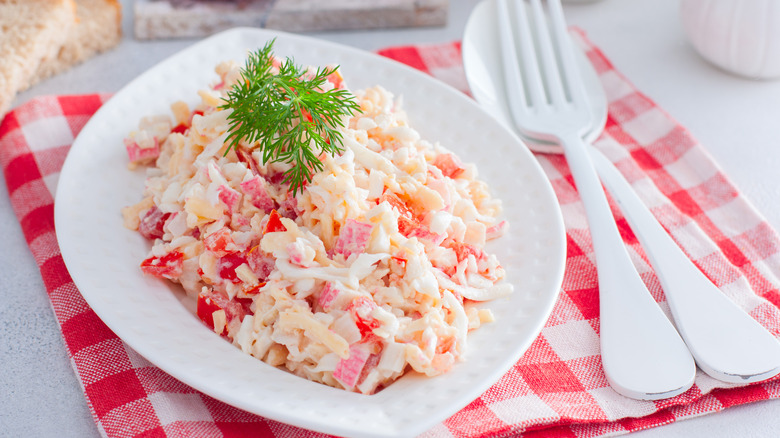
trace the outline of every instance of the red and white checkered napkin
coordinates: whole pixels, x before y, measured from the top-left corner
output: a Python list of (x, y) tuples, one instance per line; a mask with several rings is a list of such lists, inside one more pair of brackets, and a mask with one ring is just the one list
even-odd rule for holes
[[(0, 123), (0, 158), (12, 203), (29, 245), (39, 266), (75, 370), (101, 433), (107, 436), (312, 436), (319, 435), (240, 411), (198, 392), (167, 375), (132, 351), (101, 322), (81, 297), (68, 274), (58, 249), (53, 223), (53, 193), (59, 170), (74, 138), (107, 95), (43, 97), (15, 109)], [(599, 324), (596, 273), (584, 212), (563, 157), (537, 156), (553, 184), (561, 204), (567, 228), (568, 252), (563, 291), (548, 322), (525, 356), (492, 387), (464, 409), (426, 433), (425, 437), (508, 436), (524, 431), (526, 436), (551, 433), (563, 436), (604, 436), (647, 428), (749, 402), (780, 397), (778, 380), (741, 387), (718, 382), (700, 373), (693, 388), (676, 398), (654, 402), (632, 400), (618, 395), (608, 385), (600, 364), (598, 336)], [(725, 293), (775, 334), (780, 333), (780, 298), (777, 281), (780, 276), (780, 239), (740, 194), (691, 135), (620, 75), (599, 50), (582, 37), (582, 41), (606, 88), (610, 102), (607, 128), (597, 144), (618, 166), (666, 228), (705, 273)], [(458, 43), (386, 49), (381, 54), (405, 62), (466, 91)], [(619, 227), (642, 276), (661, 305), (666, 307), (659, 282), (625, 220), (619, 215)]]

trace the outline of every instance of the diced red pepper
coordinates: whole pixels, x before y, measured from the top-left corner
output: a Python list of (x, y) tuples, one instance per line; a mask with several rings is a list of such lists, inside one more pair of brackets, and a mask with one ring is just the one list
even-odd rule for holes
[(183, 271), (183, 265), (184, 255), (180, 252), (175, 250), (159, 257), (153, 256), (143, 260), (140, 266), (142, 271), (146, 274), (161, 278), (174, 279), (179, 277)]
[(281, 221), (281, 217), (278, 212), (274, 209), (270, 213), (268, 221), (263, 231), (263, 234), (274, 232), (280, 232), (287, 231), (286, 227), (285, 227)]

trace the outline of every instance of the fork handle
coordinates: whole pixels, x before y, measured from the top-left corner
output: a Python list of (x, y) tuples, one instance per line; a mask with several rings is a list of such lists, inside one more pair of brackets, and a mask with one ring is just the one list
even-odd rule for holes
[(584, 206), (592, 238), (598, 274), (600, 317), (600, 337), (602, 364), (609, 383), (618, 393), (633, 398), (651, 400), (671, 397), (686, 391), (693, 383), (696, 367), (691, 355), (676, 330), (651, 295), (632, 262), (617, 227), (605, 194), (587, 151), (587, 146), (576, 131), (568, 134), (562, 134), (560, 138), (570, 170)]
[(614, 198), (646, 252), (664, 290), (665, 295), (678, 330), (700, 368), (715, 379), (733, 383), (751, 383), (766, 379), (780, 373), (780, 344), (774, 336), (733, 302), (700, 271), (672, 239), (612, 163), (597, 148), (589, 147), (589, 153), (602, 181)]

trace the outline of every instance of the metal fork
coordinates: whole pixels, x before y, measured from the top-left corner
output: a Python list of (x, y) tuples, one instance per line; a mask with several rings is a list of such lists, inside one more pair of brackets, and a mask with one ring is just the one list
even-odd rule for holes
[(620, 236), (605, 195), (582, 138), (591, 125), (593, 112), (578, 71), (559, 0), (548, 0), (550, 20), (549, 26), (541, 0), (530, 0), (530, 15), (523, 0), (512, 2), (511, 8), (505, 0), (498, 0), (498, 17), (505, 83), (508, 92), (512, 118), (517, 129), (525, 136), (557, 142), (563, 146), (565, 156), (584, 206), (595, 252), (599, 287), (601, 360), (608, 382), (618, 393), (633, 398), (653, 400), (675, 396), (687, 390), (693, 384), (696, 366), (682, 339), (650, 294), (632, 262)]

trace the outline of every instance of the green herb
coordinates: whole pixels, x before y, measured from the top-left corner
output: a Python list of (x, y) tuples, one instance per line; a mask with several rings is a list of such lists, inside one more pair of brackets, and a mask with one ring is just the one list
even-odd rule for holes
[(343, 126), (343, 117), (361, 111), (353, 95), (345, 89), (322, 91), (322, 87), (328, 79), (338, 68), (318, 68), (313, 72), (294, 64), (293, 60), (289, 58), (282, 62), (277, 73), (272, 72), (273, 60), (272, 46), (275, 40), (271, 40), (261, 49), (250, 54), (241, 73), (242, 79), (228, 92), (221, 109), (233, 109), (229, 117), (228, 152), (242, 141), (261, 149), (264, 164), (270, 162), (285, 162), (293, 165), (286, 173), (284, 181), (289, 183), (294, 195), (313, 175), (324, 167), (319, 157), (323, 151), (332, 155), (343, 151), (342, 134), (336, 129)]

